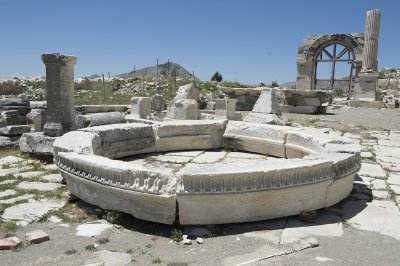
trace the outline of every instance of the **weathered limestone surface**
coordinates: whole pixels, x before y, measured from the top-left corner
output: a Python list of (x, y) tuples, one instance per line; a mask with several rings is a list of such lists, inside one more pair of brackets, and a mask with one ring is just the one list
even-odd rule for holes
[(280, 110), (279, 104), (277, 98), (275, 89), (264, 89), (258, 99), (253, 108), (252, 112), (247, 115), (244, 120), (246, 122), (282, 125), (286, 125), (287, 121), (286, 117), (283, 116)]
[(91, 127), (110, 124), (126, 123), (126, 120), (123, 114), (119, 112), (108, 112), (104, 113), (96, 113), (87, 115), (77, 116), (78, 126), (81, 128)]
[(17, 247), (22, 242), (16, 237), (8, 237), (6, 238), (0, 239), (0, 250), (8, 250)]
[(132, 97), (131, 102), (131, 114), (139, 117), (145, 119), (149, 119), (151, 116), (151, 97)]
[[(82, 199), (106, 209), (114, 209), (126, 212), (131, 214), (138, 218), (151, 221), (172, 224), (175, 219), (176, 201), (174, 195), (162, 194), (159, 191), (166, 186), (161, 173), (150, 173), (144, 169), (136, 169), (127, 163), (119, 162), (117, 165), (115, 161), (102, 157), (101, 161), (99, 157), (92, 158), (75, 156), (71, 153), (62, 158), (60, 162), (63, 177), (66, 179), (68, 188), (72, 194), (77, 195)], [(90, 160), (90, 164), (85, 164), (88, 170), (93, 170), (86, 173), (70, 173), (66, 171), (68, 166), (68, 160), (77, 163)], [(90, 173), (98, 172), (99, 176)], [(92, 169), (98, 169), (97, 167), (101, 167), (98, 171)], [(152, 175), (147, 178), (148, 173)], [(106, 174), (116, 172), (110, 175)]]
[(45, 109), (32, 109), (30, 113), (27, 116), (28, 120), (29, 120), (32, 122), (33, 126), (35, 132), (39, 132), (43, 131), (44, 126), (47, 120), (47, 118), (45, 112), (46, 112)]
[(188, 85), (180, 86), (176, 95), (174, 98), (174, 102), (176, 102), (178, 100), (187, 99), (191, 99), (197, 101), (199, 98), (199, 92), (195, 85), (193, 84), (186, 84)]
[(67, 56), (55, 53), (55, 54), (42, 54), (42, 60), (46, 66), (46, 76), (47, 98), (47, 121), (44, 127), (44, 131), (45, 135), (54, 137), (59, 136), (71, 130), (76, 129), (75, 121), (74, 98), (74, 66), (77, 62), (77, 58), (73, 56)]
[[(158, 122), (151, 124), (127, 124), (111, 125), (88, 128), (76, 131), (83, 135), (89, 134), (77, 145), (70, 142), (76, 132), (70, 132), (57, 140), (55, 161), (60, 169), (71, 193), (90, 203), (95, 204), (103, 208), (121, 210), (142, 219), (163, 223), (172, 224), (178, 215), (180, 224), (209, 224), (254, 221), (298, 214), (305, 211), (314, 210), (334, 205), (347, 196), (352, 191), (355, 174), (359, 171), (361, 164), (360, 147), (352, 140), (335, 135), (324, 134), (322, 130), (240, 122), (221, 120), (197, 121), (180, 121)], [(215, 149), (221, 147), (275, 156), (280, 158), (263, 158), (248, 160), (231, 158), (225, 161), (228, 152), (195, 153), (194, 157), (178, 155), (148, 158), (161, 164), (171, 161), (182, 166), (175, 171), (154, 165), (151, 171), (143, 158), (134, 163), (110, 159), (131, 155), (159, 151), (198, 149)], [(138, 143), (144, 143), (145, 147), (138, 147)], [(152, 139), (148, 144), (144, 139)], [(179, 214), (175, 213), (179, 204)], [(111, 148), (110, 143), (117, 145)]]
[(12, 126), (0, 127), (0, 134), (3, 135), (7, 136), (14, 135), (22, 135), (22, 134), (30, 132), (31, 127), (28, 125), (16, 125)]
[(36, 132), (34, 133), (27, 133), (23, 134), (19, 140), (19, 146), (21, 151), (29, 153), (32, 153), (44, 155), (52, 155), (54, 151), (53, 150), (53, 144), (56, 139), (55, 137), (46, 136), (41, 132)]
[(197, 120), (199, 115), (198, 108), (198, 104), (196, 100), (188, 99), (179, 99), (175, 101), (173, 111), (173, 118), (177, 120)]
[(236, 120), (237, 118), (235, 111), (237, 100), (238, 99), (232, 99), (224, 98), (226, 99), (221, 99), (215, 100), (215, 116), (219, 117), (223, 117), (229, 120)]
[(156, 94), (152, 96), (151, 101), (152, 110), (155, 112), (161, 112), (165, 110), (166, 110), (166, 104), (165, 100), (161, 95), (157, 94)]
[(38, 244), (50, 240), (50, 238), (48, 234), (41, 230), (35, 230), (25, 234), (25, 238), (28, 244)]
[(198, 149), (216, 149), (222, 147), (222, 135), (225, 129), (226, 120), (203, 120), (195, 121), (189, 120), (191, 121), (169, 121), (160, 123), (154, 126), (155, 133), (157, 137), (156, 142), (156, 152), (164, 151)]

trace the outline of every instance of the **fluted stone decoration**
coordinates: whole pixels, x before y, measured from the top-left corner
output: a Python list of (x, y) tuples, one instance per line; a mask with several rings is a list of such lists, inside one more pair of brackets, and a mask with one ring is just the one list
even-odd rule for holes
[(78, 59), (74, 56), (68, 56), (54, 53), (52, 54), (42, 54), (42, 60), (46, 66), (47, 105), (47, 122), (44, 127), (44, 134), (53, 137), (60, 136), (69, 131), (76, 129), (74, 105), (74, 66)]
[(364, 36), (365, 41), (364, 45), (363, 56), (363, 61), (362, 68), (358, 76), (359, 78), (359, 82), (355, 84), (355, 91), (359, 94), (357, 97), (359, 96), (363, 98), (378, 100), (376, 95), (377, 81), (379, 75), (377, 71), (378, 63), (378, 45), (380, 22), (381, 10), (372, 10), (367, 12), (366, 25)]
[(365, 41), (363, 55), (363, 59), (362, 72), (372, 72), (377, 71), (378, 59), (377, 61), (378, 49), (378, 44), (380, 24), (381, 11), (377, 9), (367, 12), (366, 25), (364, 36)]

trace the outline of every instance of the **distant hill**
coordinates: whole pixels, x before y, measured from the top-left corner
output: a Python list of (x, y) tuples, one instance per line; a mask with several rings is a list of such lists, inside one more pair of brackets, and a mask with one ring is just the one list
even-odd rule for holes
[[(168, 77), (185, 78), (189, 78), (193, 75), (184, 68), (178, 64), (173, 62), (165, 62), (167, 63), (159, 64), (159, 77)], [(129, 78), (137, 77), (142, 78), (155, 78), (157, 75), (157, 66), (155, 65), (156, 66), (152, 66), (136, 70), (134, 74), (134, 71), (133, 71), (126, 73), (121, 74), (116, 76), (126, 79)]]

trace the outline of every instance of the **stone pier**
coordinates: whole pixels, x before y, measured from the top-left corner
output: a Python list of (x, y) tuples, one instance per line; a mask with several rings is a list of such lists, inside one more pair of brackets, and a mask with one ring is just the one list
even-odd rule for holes
[(376, 100), (376, 93), (378, 74), (377, 68), (378, 66), (378, 44), (380, 24), (381, 11), (376, 9), (367, 12), (366, 25), (364, 36), (365, 41), (363, 53), (363, 61), (362, 68), (359, 74), (359, 89), (360, 97), (372, 99)]
[(42, 60), (46, 66), (47, 105), (47, 121), (44, 127), (44, 134), (48, 136), (55, 137), (60, 136), (69, 131), (76, 129), (74, 103), (74, 66), (78, 59), (74, 56), (67, 56), (56, 53), (52, 54), (42, 54)]

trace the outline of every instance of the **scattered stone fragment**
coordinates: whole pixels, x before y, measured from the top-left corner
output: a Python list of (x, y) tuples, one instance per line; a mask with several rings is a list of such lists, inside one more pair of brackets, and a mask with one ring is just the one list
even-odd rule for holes
[(317, 256), (316, 259), (316, 261), (323, 262), (334, 261), (332, 259), (325, 257), (321, 257)]
[(196, 240), (198, 244), (203, 244), (204, 242), (203, 238), (199, 237), (197, 237)]
[(6, 238), (0, 239), (0, 250), (8, 250), (16, 247), (22, 242), (16, 237), (10, 237)]
[(104, 220), (101, 220), (94, 223), (90, 223), (79, 225), (76, 229), (77, 233), (75, 234), (79, 236), (91, 237), (101, 235), (103, 232), (104, 231), (112, 228), (114, 226)]
[(372, 153), (370, 152), (361, 152), (361, 157), (364, 158), (368, 158), (369, 159), (373, 157)]
[(44, 180), (55, 183), (62, 183), (63, 177), (62, 178), (61, 174), (47, 174), (49, 175), (42, 176), (41, 179)]
[(25, 190), (31, 190), (48, 191), (52, 191), (57, 189), (61, 187), (63, 187), (63, 185), (54, 183), (33, 182), (29, 182), (23, 181), (17, 185), (17, 188)]
[(18, 193), (14, 190), (10, 189), (9, 190), (1, 191), (0, 192), (0, 198), (2, 198), (15, 195), (16, 194)]
[(312, 211), (308, 212), (304, 212), (298, 215), (298, 218), (302, 221), (309, 223), (315, 223), (317, 218), (317, 214), (316, 211)]
[(25, 234), (25, 238), (28, 244), (38, 244), (50, 240), (50, 238), (48, 234), (41, 230), (36, 230)]
[(48, 218), (48, 222), (54, 223), (58, 223), (62, 221), (63, 220), (58, 217), (53, 215)]
[(191, 245), (192, 243), (190, 239), (186, 238), (184, 238), (181, 242), (181, 244), (186, 245)]
[(65, 201), (48, 199), (44, 199), (39, 201), (34, 200), (30, 202), (18, 204), (10, 207), (4, 210), (2, 217), (4, 220), (15, 221), (18, 225), (25, 226), (32, 222), (33, 222), (39, 219), (45, 214), (51, 210), (55, 210), (60, 208), (65, 205)]
[(364, 176), (376, 178), (386, 178), (386, 175), (384, 171), (381, 167), (380, 165), (376, 164), (361, 163), (361, 168), (358, 174)]

